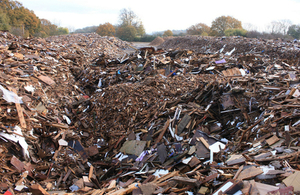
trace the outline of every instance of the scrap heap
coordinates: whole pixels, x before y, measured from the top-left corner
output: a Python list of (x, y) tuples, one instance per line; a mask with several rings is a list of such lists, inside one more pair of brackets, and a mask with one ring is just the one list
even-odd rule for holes
[(39, 39), (23, 39), (2, 31), (0, 35), (0, 91), (1, 95), (0, 168), (0, 191), (6, 194), (151, 194), (277, 194), (296, 193), (300, 191), (298, 183), (300, 176), (299, 156), (300, 92), (299, 79), (300, 45), (295, 41), (249, 39), (237, 37), (228, 38), (204, 37), (183, 37), (166, 39), (158, 48), (150, 47), (136, 49), (129, 43), (110, 37), (102, 37), (95, 34), (77, 34)]

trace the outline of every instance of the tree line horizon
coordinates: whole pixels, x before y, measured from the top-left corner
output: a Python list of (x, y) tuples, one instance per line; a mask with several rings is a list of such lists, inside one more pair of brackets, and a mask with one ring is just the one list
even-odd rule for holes
[[(113, 25), (108, 22), (95, 26), (91, 26), (76, 30), (71, 33), (88, 33), (95, 32), (102, 36), (115, 36), (126, 41), (144, 41), (148, 42), (153, 40), (159, 36), (174, 36), (178, 35), (180, 36), (189, 35), (212, 36), (240, 36), (252, 38), (263, 38), (272, 39), (276, 38), (299, 39), (300, 37), (300, 25), (293, 24), (288, 20), (272, 21), (268, 27), (270, 32), (261, 32), (254, 30), (252, 25), (248, 23), (248, 29), (242, 28), (242, 22), (237, 19), (230, 16), (221, 16), (212, 21), (211, 26), (209, 26), (201, 22), (191, 26), (189, 28), (182, 30), (185, 33), (174, 34), (173, 31), (168, 29), (160, 33), (157, 33), (153, 35), (146, 34), (144, 26), (142, 22), (132, 10), (124, 8), (125, 9), (120, 10), (119, 19), (119, 24)], [(0, 30), (8, 31), (14, 35), (26, 37), (41, 37), (43, 38), (58, 35), (69, 34), (69, 30), (70, 29), (53, 24), (48, 19), (39, 19), (34, 13), (34, 12), (24, 7), (20, 2), (11, 0), (0, 0)]]
[[(186, 33), (182, 33), (178, 35), (189, 35), (212, 36), (240, 36), (254, 38), (265, 38), (269, 39), (273, 38), (277, 38), (300, 39), (300, 25), (295, 25), (290, 22), (292, 21), (286, 20), (272, 21), (268, 28), (270, 32), (260, 32), (256, 30), (247, 30), (242, 27), (242, 22), (237, 19), (230, 16), (221, 16), (213, 20), (211, 26), (209, 26), (203, 23), (198, 23), (193, 25), (186, 29)], [(173, 36), (172, 30), (166, 30), (153, 36), (146, 34), (142, 23), (132, 10), (123, 8), (120, 12), (119, 18), (121, 22), (117, 25), (112, 25), (111, 23), (107, 22), (98, 26), (90, 27), (91, 32), (95, 32), (102, 36), (117, 36), (123, 40), (130, 41), (142, 41), (150, 37), (153, 39), (158, 36)], [(248, 24), (248, 29), (253, 28), (252, 24)], [(74, 32), (80, 32), (80, 29)]]

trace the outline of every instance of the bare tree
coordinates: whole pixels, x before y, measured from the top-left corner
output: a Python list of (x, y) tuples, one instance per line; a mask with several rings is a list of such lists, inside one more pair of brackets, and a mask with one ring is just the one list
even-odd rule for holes
[(281, 34), (286, 35), (289, 27), (293, 24), (292, 23), (290, 20), (279, 20), (277, 21), (272, 21), (269, 26), (269, 29), (272, 34)]
[(243, 24), (242, 25), (243, 29), (247, 30), (248, 31), (257, 31), (257, 26), (254, 25), (250, 23), (245, 23)]
[(273, 21), (269, 24), (268, 28), (269, 28), (270, 33), (275, 34), (279, 34), (280, 32), (280, 25), (278, 21)]
[(75, 27), (73, 26), (69, 26), (68, 28), (70, 33), (73, 33), (75, 31)]
[(284, 35), (286, 35), (289, 28), (292, 24), (292, 22), (290, 20), (286, 19), (282, 20), (280, 20), (282, 30)]
[(119, 16), (120, 20), (120, 26), (126, 26), (131, 25), (133, 26), (135, 22), (135, 21), (137, 18), (136, 14), (131, 10), (129, 8), (128, 10), (124, 8), (125, 9), (122, 9)]
[[(119, 18), (120, 22), (119, 26), (120, 28), (124, 28), (129, 26), (133, 26), (136, 30), (137, 35), (139, 36), (143, 36), (145, 34), (145, 30), (141, 20), (138, 17), (132, 10), (123, 8), (120, 12)], [(132, 32), (131, 30), (130, 32)]]

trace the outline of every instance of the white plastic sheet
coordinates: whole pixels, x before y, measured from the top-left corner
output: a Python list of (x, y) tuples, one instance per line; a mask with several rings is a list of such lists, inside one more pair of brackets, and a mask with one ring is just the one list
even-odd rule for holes
[(0, 133), (0, 137), (4, 137), (3, 138), (20, 144), (21, 148), (22, 147), (24, 152), (24, 156), (25, 156), (29, 157), (28, 146), (27, 142), (26, 142), (20, 127), (16, 126), (15, 126), (14, 130), (15, 134), (9, 134), (1, 132)]
[(3, 100), (4, 98), (7, 102), (11, 103), (9, 102), (18, 103), (23, 103), (22, 100), (22, 98), (18, 96), (18, 95), (13, 92), (6, 89), (1, 85), (0, 86), (1, 91), (2, 89), (3, 95)]

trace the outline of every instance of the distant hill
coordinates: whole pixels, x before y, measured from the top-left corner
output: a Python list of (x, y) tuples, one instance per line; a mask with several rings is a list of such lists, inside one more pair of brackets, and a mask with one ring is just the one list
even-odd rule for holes
[[(80, 29), (76, 29), (73, 33), (89, 33), (96, 32), (96, 31), (98, 27), (99, 26), (87, 26), (89, 27), (85, 27)], [(172, 30), (173, 34), (173, 35), (177, 36), (184, 35), (186, 34), (186, 30)], [(158, 32), (153, 32), (152, 35), (155, 36), (162, 36), (164, 32), (165, 31), (156, 31)]]
[[(186, 34), (186, 30), (172, 30), (173, 35), (176, 35), (174, 36), (179, 35), (185, 35)], [(164, 32), (165, 31), (156, 31), (158, 32), (154, 32), (151, 34), (158, 36), (162, 36)]]
[(73, 32), (76, 33), (89, 33), (96, 32), (96, 31), (98, 27), (99, 26), (87, 26), (89, 27), (85, 27), (81, 29), (77, 29)]
[(179, 35), (186, 34), (186, 30), (172, 30), (174, 36), (175, 35)]

